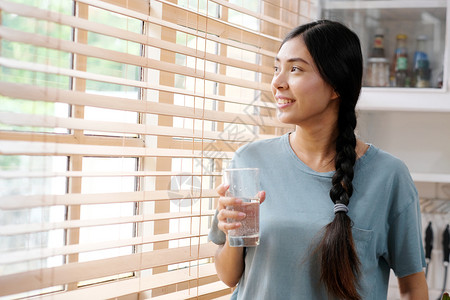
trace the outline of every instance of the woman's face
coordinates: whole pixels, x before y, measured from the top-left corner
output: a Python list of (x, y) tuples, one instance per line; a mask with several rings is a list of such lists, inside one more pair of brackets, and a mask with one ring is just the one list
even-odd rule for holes
[(310, 124), (323, 124), (324, 121), (337, 118), (338, 102), (338, 98), (333, 88), (322, 79), (312, 58), (302, 38), (296, 37), (283, 44), (279, 51), (275, 61), (274, 76), (272, 82), (272, 90), (278, 109), (278, 117), (281, 122), (300, 126)]

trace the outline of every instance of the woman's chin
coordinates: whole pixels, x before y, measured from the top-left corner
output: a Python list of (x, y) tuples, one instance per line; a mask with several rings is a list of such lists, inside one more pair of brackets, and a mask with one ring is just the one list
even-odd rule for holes
[(294, 124), (293, 120), (285, 113), (278, 111), (277, 113), (277, 117), (280, 122), (286, 124)]

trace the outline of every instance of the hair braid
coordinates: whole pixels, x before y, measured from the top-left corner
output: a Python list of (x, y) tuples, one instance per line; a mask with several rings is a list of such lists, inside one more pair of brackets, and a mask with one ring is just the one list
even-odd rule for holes
[[(325, 227), (325, 233), (321, 245), (321, 279), (327, 286), (328, 290), (337, 296), (342, 299), (357, 300), (361, 299), (357, 289), (357, 278), (360, 263), (358, 258), (353, 240), (351, 228), (351, 220), (346, 213), (340, 212), (335, 215), (333, 221)], [(332, 179), (332, 187), (330, 191), (330, 196), (333, 202), (348, 205), (350, 197), (352, 196), (353, 190), (352, 182), (354, 174), (353, 168), (356, 160), (356, 154), (355, 150), (356, 142), (356, 138), (354, 132), (356, 125), (356, 116), (353, 108), (346, 109), (345, 105), (341, 105), (338, 120), (339, 134), (336, 143), (336, 152), (335, 165), (336, 171)]]
[(354, 174), (353, 168), (356, 160), (356, 154), (355, 150), (356, 144), (356, 137), (354, 133), (356, 126), (356, 116), (354, 110), (352, 109), (345, 111), (345, 105), (341, 105), (338, 120), (338, 124), (339, 134), (336, 143), (336, 152), (335, 165), (336, 171), (332, 179), (332, 188), (330, 191), (330, 196), (333, 202), (348, 205), (349, 199), (353, 192), (353, 187), (352, 182)]

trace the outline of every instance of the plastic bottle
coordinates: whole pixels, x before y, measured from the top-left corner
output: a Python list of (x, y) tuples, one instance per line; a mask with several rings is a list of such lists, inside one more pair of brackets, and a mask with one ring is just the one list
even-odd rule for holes
[(414, 54), (414, 58), (413, 62), (414, 68), (415, 69), (419, 68), (418, 64), (420, 60), (429, 60), (428, 56), (426, 52), (426, 48), (427, 36), (423, 35), (421, 35), (417, 37), (416, 42), (416, 50)]
[(412, 80), (412, 86), (422, 88), (430, 87), (431, 71), (429, 67), (429, 60), (428, 56), (426, 52), (426, 45), (427, 37), (423, 35), (419, 35), (416, 40), (416, 50), (414, 54), (414, 59), (413, 63), (414, 73)]
[(441, 71), (439, 74), (437, 79), (437, 83), (436, 87), (438, 88), (442, 88), (443, 86), (443, 67)]

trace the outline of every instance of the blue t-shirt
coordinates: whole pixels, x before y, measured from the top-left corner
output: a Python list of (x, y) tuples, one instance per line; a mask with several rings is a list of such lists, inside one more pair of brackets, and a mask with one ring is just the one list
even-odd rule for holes
[[(261, 188), (266, 191), (266, 198), (260, 209), (260, 246), (245, 248), (245, 270), (231, 299), (285, 300), (292, 299), (331, 299), (319, 278), (320, 265), (314, 250), (321, 236), (321, 230), (334, 218), (333, 203), (329, 196), (333, 172), (317, 172), (311, 169), (296, 156), (289, 143), (289, 133), (280, 137), (251, 143), (239, 149), (235, 154), (231, 166), (236, 168), (251, 167), (260, 168)], [(391, 268), (399, 278), (422, 271), (425, 264), (421, 234), (421, 217), (417, 191), (407, 168), (400, 160), (370, 144), (365, 154), (357, 160), (354, 168), (355, 174), (353, 181), (354, 192), (350, 200), (348, 214), (354, 224), (352, 228), (353, 235), (361, 265), (359, 282), (361, 299), (370, 300), (385, 300), (387, 296), (388, 282)], [(215, 218), (208, 237), (216, 244), (224, 244), (225, 234), (217, 228), (217, 218)]]

